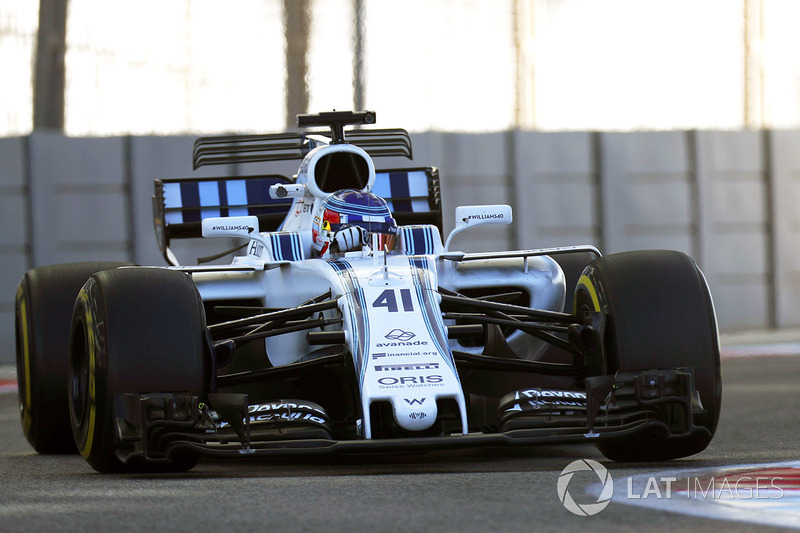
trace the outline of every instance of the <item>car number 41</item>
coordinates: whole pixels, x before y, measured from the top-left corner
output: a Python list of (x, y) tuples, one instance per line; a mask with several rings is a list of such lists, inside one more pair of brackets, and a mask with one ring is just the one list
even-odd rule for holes
[[(386, 307), (389, 312), (399, 312), (397, 294), (396, 296), (397, 289), (386, 289), (376, 298), (372, 304), (372, 308)], [(402, 312), (413, 312), (414, 308), (410, 289), (406, 288), (404, 289), (399, 289), (401, 303), (402, 303)]]

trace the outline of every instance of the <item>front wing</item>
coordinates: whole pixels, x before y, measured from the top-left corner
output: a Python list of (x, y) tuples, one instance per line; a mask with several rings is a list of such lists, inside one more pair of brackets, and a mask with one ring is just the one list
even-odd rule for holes
[(662, 438), (686, 439), (709, 433), (707, 429), (692, 424), (693, 415), (704, 412), (694, 389), (691, 368), (620, 373), (586, 379), (586, 391), (544, 389), (536, 387), (514, 391), (498, 401), (495, 427), (476, 428), (464, 436), (457, 430), (443, 435), (411, 436), (365, 439), (355, 435), (333, 437), (334, 425), (318, 405), (302, 400), (282, 400), (250, 405), (247, 394), (231, 393), (211, 394), (207, 404), (189, 393), (115, 394), (117, 456), (124, 462), (140, 459), (150, 462), (169, 461), (177, 454), (188, 453), (206, 456), (240, 458), (270, 456), (338, 455), (397, 452), (412, 452), (485, 446), (520, 446), (544, 444), (594, 443), (649, 434)]

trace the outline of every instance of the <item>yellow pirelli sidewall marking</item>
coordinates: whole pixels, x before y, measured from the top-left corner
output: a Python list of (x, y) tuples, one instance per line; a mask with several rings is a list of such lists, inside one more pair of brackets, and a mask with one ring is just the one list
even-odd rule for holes
[(86, 441), (80, 452), (84, 458), (88, 458), (92, 448), (96, 416), (95, 399), (95, 389), (96, 385), (95, 380), (96, 356), (97, 344), (94, 333), (92, 309), (89, 300), (88, 294), (83, 288), (79, 294), (79, 298), (85, 307), (84, 318), (86, 322), (87, 340), (86, 338), (89, 359), (88, 392), (89, 421)]
[(25, 391), (23, 417), (23, 427), (26, 432), (31, 424), (31, 383), (30, 360), (30, 347), (28, 333), (27, 306), (21, 286), (18, 290), (18, 297), (20, 301), (20, 314), (22, 333), (23, 364), (24, 366)]
[(581, 275), (578, 282), (578, 286), (583, 285), (589, 293), (592, 301), (593, 305), (595, 311), (600, 311), (600, 305), (598, 296), (595, 288), (592, 282), (587, 275)]

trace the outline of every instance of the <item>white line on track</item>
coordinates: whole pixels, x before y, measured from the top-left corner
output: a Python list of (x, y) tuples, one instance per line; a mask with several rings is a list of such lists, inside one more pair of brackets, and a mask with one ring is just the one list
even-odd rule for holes
[[(764, 525), (800, 529), (800, 460), (779, 463), (749, 464), (693, 470), (682, 469), (637, 475), (614, 479), (614, 494), (611, 502), (706, 518), (728, 520)], [(599, 495), (603, 485), (595, 485), (589, 491), (595, 495)]]
[(744, 345), (722, 347), (721, 358), (726, 359), (771, 356), (796, 356), (800, 355), (800, 343), (776, 343), (772, 344), (766, 344)]

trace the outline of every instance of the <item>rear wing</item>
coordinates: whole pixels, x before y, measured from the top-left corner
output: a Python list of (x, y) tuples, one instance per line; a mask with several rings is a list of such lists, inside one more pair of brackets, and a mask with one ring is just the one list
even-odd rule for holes
[[(260, 175), (239, 177), (155, 179), (153, 202), (154, 224), (157, 243), (162, 254), (169, 264), (177, 265), (177, 261), (170, 248), (170, 241), (174, 239), (202, 237), (201, 223), (204, 218), (253, 215), (258, 217), (261, 232), (273, 232), (278, 230), (292, 205), (292, 198), (272, 199), (269, 195), (269, 186), (276, 184), (291, 184), (293, 180), (281, 175)], [(415, 168), (378, 171), (372, 191), (386, 200), (398, 225), (430, 224), (435, 225), (442, 231), (441, 195), (438, 169), (434, 167)]]
[[(303, 132), (251, 135), (238, 135), (202, 137), (195, 141), (193, 151), (193, 169), (209, 165), (278, 161), (283, 160), (300, 160), (315, 147), (329, 144), (332, 140), (330, 131), (320, 131), (307, 133)], [(347, 143), (360, 147), (372, 157), (400, 156), (412, 159), (411, 137), (405, 129), (394, 129), (356, 129), (347, 131)]]

